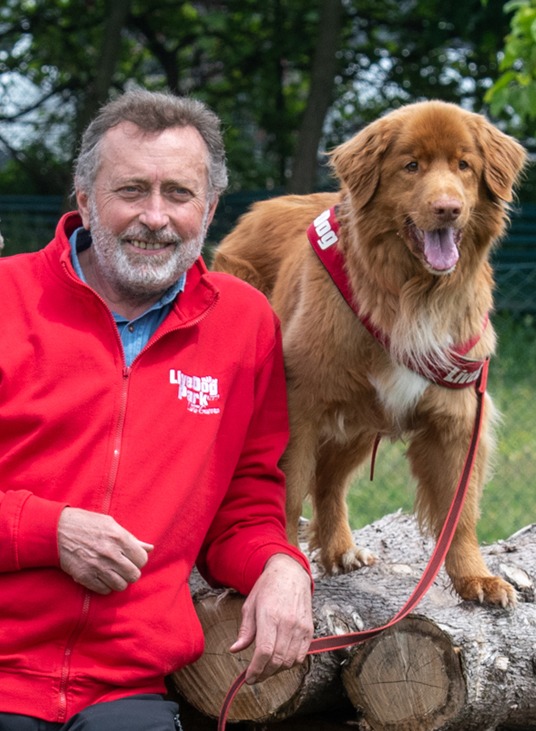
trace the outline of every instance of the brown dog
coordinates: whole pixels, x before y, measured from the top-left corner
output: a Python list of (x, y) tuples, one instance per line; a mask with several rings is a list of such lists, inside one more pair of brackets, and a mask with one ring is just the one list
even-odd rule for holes
[[(526, 161), (523, 148), (480, 116), (448, 103), (434, 101), (408, 105), (377, 120), (332, 153), (332, 164), (342, 186), (339, 193), (280, 197), (254, 205), (216, 251), (213, 269), (238, 275), (266, 293), (281, 319), (288, 381), (291, 439), (282, 464), (287, 476), (287, 509), (289, 537), (295, 542), (302, 501), (307, 492), (312, 497), (311, 548), (319, 548), (321, 560), (327, 572), (349, 571), (374, 560), (369, 552), (354, 545), (347, 517), (346, 494), (353, 471), (369, 457), (377, 435), (408, 441), (407, 455), (418, 484), (416, 506), (420, 521), (438, 535), (452, 500), (472, 433), (477, 393), (473, 386), (480, 360), (494, 352), (495, 334), (487, 316), (492, 306), (492, 272), (487, 258), (494, 242), (504, 233), (513, 187)], [(464, 509), (446, 561), (447, 572), (461, 598), (507, 605), (515, 602), (514, 589), (506, 582), (490, 574), (480, 553), (476, 532), (479, 500), (489, 461), (491, 400), (487, 397), (483, 432)], [(311, 235), (320, 251), (339, 256), (354, 315), (307, 239), (307, 228), (315, 221)], [(457, 351), (468, 354), (469, 372)], [(447, 379), (437, 383), (438, 370)], [(335, 205), (333, 214), (322, 213)]]

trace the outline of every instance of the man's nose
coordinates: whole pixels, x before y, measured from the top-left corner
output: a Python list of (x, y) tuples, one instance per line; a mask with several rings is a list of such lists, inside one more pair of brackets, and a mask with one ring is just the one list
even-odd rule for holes
[(161, 194), (155, 192), (144, 199), (142, 211), (139, 215), (139, 221), (151, 230), (156, 231), (166, 227), (169, 223), (169, 218), (166, 207), (166, 203)]

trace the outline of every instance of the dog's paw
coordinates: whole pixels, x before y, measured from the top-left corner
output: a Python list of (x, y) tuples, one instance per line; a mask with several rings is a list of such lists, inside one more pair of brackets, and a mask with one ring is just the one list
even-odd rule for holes
[(502, 606), (504, 608), (515, 606), (517, 602), (516, 593), (511, 584), (498, 577), (492, 576), (487, 577), (475, 577), (457, 580), (454, 584), (459, 595), (465, 600)]
[(326, 567), (328, 573), (333, 574), (348, 573), (366, 566), (374, 564), (376, 560), (375, 555), (367, 549), (361, 548), (357, 546), (352, 547), (331, 561)]

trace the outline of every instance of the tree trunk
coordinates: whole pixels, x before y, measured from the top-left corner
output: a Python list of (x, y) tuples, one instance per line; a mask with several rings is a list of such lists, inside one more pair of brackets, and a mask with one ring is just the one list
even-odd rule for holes
[[(286, 671), (257, 686), (242, 688), (231, 707), (228, 720), (264, 723), (315, 713), (309, 718), (319, 720), (322, 710), (333, 708), (334, 712), (354, 706), (354, 723), (379, 731), (463, 731), (506, 728), (536, 728), (536, 609), (534, 605), (534, 578), (536, 574), (536, 526), (530, 526), (504, 542), (482, 548), (491, 570), (513, 582), (521, 600), (512, 611), (462, 602), (452, 591), (443, 569), (414, 614), (372, 640), (345, 650), (310, 656), (304, 666)], [(413, 518), (396, 513), (355, 533), (356, 542), (371, 549), (379, 559), (375, 565), (343, 576), (325, 578), (312, 560), (316, 586), (313, 602), (316, 636), (345, 633), (386, 624), (411, 595), (433, 548), (432, 541), (421, 536)], [(193, 597), (206, 634), (206, 651), (200, 661), (172, 676), (177, 690), (189, 703), (211, 718), (217, 717), (229, 686), (246, 666), (249, 653), (232, 656), (226, 651), (237, 635), (243, 598), (234, 593), (211, 590), (198, 575), (192, 578)], [(320, 728), (313, 720), (310, 729)]]
[(289, 193), (303, 194), (312, 192), (315, 186), (318, 160), (318, 149), (326, 114), (331, 104), (334, 79), (337, 67), (337, 51), (339, 47), (342, 7), (340, 0), (322, 0), (317, 41), (311, 76), (310, 88), (306, 107), (298, 134), (292, 169), (292, 175), (289, 187)]
[(76, 138), (77, 140), (98, 109), (107, 99), (120, 55), (121, 45), (121, 35), (126, 22), (132, 0), (106, 0), (106, 21), (104, 25), (98, 65), (96, 66), (94, 78), (90, 81), (82, 107), (79, 112), (77, 120), (77, 131)]

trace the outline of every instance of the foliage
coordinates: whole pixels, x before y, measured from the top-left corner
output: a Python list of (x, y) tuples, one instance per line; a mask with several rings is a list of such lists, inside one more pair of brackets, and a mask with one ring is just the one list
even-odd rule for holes
[[(346, 94), (340, 99), (346, 110), (346, 116), (355, 119), (363, 114), (363, 121), (370, 121), (389, 108), (424, 98), (437, 98), (462, 104), (477, 111), (483, 110), (482, 98), (497, 68), (496, 50), (502, 41), (502, 35), (506, 30), (506, 22), (499, 11), (502, 5), (501, 0), (494, 0), (483, 7), (480, 0), (450, 5), (446, 12), (444, 3), (434, 0), (418, 0), (408, 3), (384, 0), (372, 4), (367, 13), (363, 13), (361, 4), (353, 3), (352, 23), (347, 28), (352, 37), (344, 50), (346, 62), (343, 80), (346, 84)], [(354, 79), (358, 80), (358, 94), (352, 83)]]
[(504, 5), (504, 12), (514, 12), (511, 21), (511, 29), (506, 38), (503, 56), (499, 68), (501, 73), (498, 79), (486, 94), (486, 101), (490, 102), (492, 112), (497, 114), (504, 110), (508, 111), (510, 115), (518, 118), (520, 130), (526, 132), (533, 129), (533, 123), (536, 118), (536, 0), (512, 0)]
[[(496, 74), (496, 55), (509, 26), (500, 0), (471, 0), (445, 8), (438, 0), (311, 0), (202, 0), (194, 2), (171, 0), (5, 0), (0, 9), (0, 147), (34, 178), (33, 188), (43, 193), (62, 193), (81, 128), (105, 98), (135, 84), (197, 96), (212, 106), (224, 121), (232, 189), (284, 187), (290, 179), (298, 131), (306, 110), (320, 13), (342, 3), (342, 26), (336, 48), (337, 66), (333, 86), (324, 91), (334, 101), (326, 118), (321, 148), (328, 149), (389, 108), (415, 99), (434, 97), (460, 102), (480, 112), (484, 94)], [(38, 140), (50, 163), (29, 154), (28, 145)], [(50, 176), (48, 170), (63, 166), (64, 176)]]

